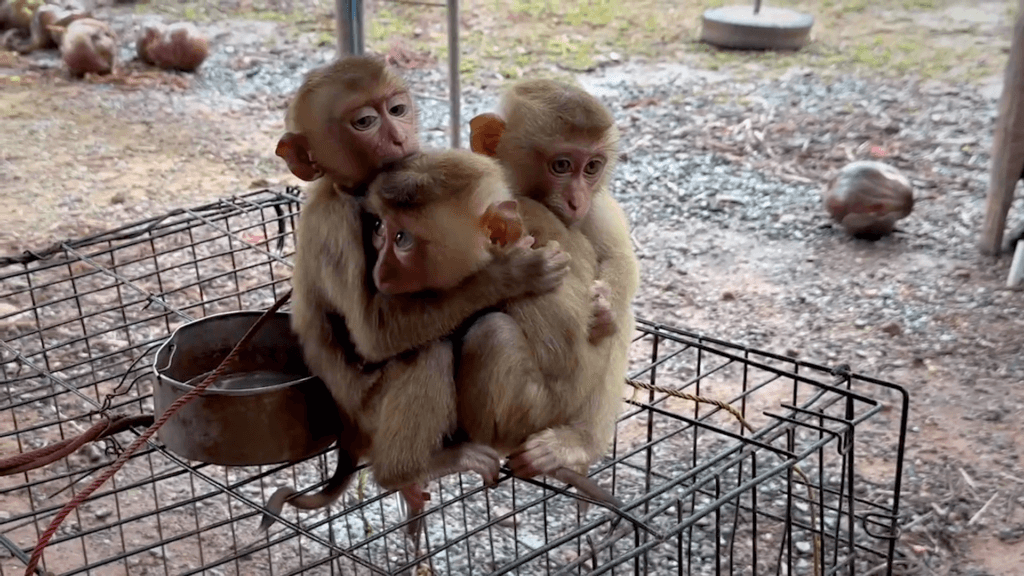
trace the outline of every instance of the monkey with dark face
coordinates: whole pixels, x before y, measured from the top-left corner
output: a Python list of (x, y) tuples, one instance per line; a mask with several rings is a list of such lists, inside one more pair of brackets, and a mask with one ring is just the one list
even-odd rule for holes
[[(451, 342), (441, 340), (477, 311), (516, 297), (550, 292), (560, 284), (568, 269), (568, 257), (553, 247), (535, 250), (516, 245), (490, 248), (491, 260), (468, 278), (446, 289), (408, 295), (387, 295), (376, 290), (372, 277), (372, 228), (361, 203), (367, 184), (380, 169), (419, 150), (415, 105), (404, 83), (377, 58), (349, 57), (309, 72), (292, 101), (286, 117), (286, 130), (276, 150), (297, 177), (313, 183), (299, 220), (293, 280), (292, 326), (302, 346), (307, 364), (327, 385), (339, 407), (353, 423), (339, 440), (339, 449), (347, 453), (346, 463), (369, 459), (377, 482), (387, 489), (402, 489), (406, 498), (421, 498), (418, 482), (456, 471), (475, 471), (491, 482), (497, 474), (498, 458), (494, 450), (474, 442), (445, 446), (442, 440), (454, 431), (456, 405)], [(327, 499), (340, 494), (346, 482), (332, 482)], [(336, 477), (348, 478), (340, 469)]]

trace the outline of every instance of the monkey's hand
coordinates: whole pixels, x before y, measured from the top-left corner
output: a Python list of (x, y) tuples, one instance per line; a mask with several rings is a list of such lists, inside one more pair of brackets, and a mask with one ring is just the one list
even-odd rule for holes
[(533, 236), (524, 236), (512, 246), (502, 249), (495, 247), (490, 248), (495, 259), (484, 270), (492, 276), (495, 283), (510, 298), (529, 295), (539, 295), (553, 291), (559, 287), (569, 271), (570, 256), (560, 248), (557, 242), (553, 241), (540, 248), (531, 248), (534, 241)]
[(591, 287), (592, 309), (589, 323), (588, 341), (592, 344), (596, 344), (603, 339), (615, 333), (616, 329), (615, 322), (616, 317), (611, 307), (610, 299), (612, 294), (610, 286), (602, 280), (595, 280)]

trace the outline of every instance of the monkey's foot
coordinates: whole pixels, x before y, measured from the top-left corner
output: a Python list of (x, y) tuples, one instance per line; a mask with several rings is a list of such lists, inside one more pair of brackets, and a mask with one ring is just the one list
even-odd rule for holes
[(615, 332), (615, 315), (611, 308), (610, 300), (611, 290), (607, 283), (596, 279), (591, 288), (592, 305), (588, 339), (593, 345), (602, 339), (611, 335)]
[(417, 539), (422, 527), (423, 522), (423, 518), (412, 519), (413, 517), (423, 512), (425, 508), (425, 504), (430, 498), (430, 494), (424, 490), (422, 486), (418, 483), (413, 483), (401, 488), (399, 491), (406, 504), (407, 510), (406, 518), (411, 519), (406, 528), (406, 532), (413, 540)]
[(532, 436), (521, 446), (519, 450), (511, 455), (507, 463), (515, 475), (519, 477), (528, 478), (539, 475), (550, 475), (559, 468), (563, 467), (576, 468), (577, 460), (584, 461), (585, 456), (580, 449), (580, 458), (571, 458), (576, 449), (569, 445), (554, 429), (547, 429)]
[(459, 446), (459, 467), (461, 472), (476, 472), (481, 476), (485, 485), (490, 486), (496, 483), (500, 468), (500, 455), (494, 449), (489, 446), (473, 443), (466, 443)]
[(421, 512), (425, 507), (426, 502), (430, 500), (430, 493), (424, 490), (423, 486), (418, 483), (413, 483), (401, 488), (399, 492), (409, 507), (410, 509), (410, 515)]

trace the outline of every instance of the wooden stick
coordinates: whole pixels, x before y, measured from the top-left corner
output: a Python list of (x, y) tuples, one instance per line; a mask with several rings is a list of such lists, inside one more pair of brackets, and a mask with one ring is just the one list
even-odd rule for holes
[(1021, 177), (1024, 166), (1024, 0), (1019, 0), (1017, 19), (1015, 23), (1009, 58), (1004, 73), (1004, 82), (999, 107), (999, 115), (994, 134), (986, 212), (978, 247), (983, 254), (996, 255), (1000, 253), (1007, 217), (1017, 182)]

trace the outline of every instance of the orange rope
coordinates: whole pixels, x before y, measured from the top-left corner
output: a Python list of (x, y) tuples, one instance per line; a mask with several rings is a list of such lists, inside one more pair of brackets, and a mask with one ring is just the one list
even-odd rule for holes
[(144, 443), (171, 417), (183, 406), (206, 389), (226, 372), (230, 364), (253, 335), (265, 322), (268, 317), (276, 312), (291, 297), (291, 289), (270, 307), (248, 330), (216, 369), (198, 385), (174, 401), (155, 422), (126, 449), (118, 457), (110, 467), (63, 507), (42, 535), (36, 545), (25, 572), (25, 576), (32, 576), (42, 557), (43, 551), (65, 518), (123, 466), (132, 454)]

